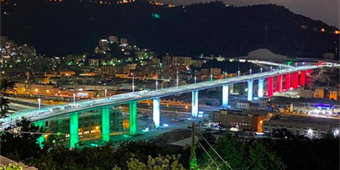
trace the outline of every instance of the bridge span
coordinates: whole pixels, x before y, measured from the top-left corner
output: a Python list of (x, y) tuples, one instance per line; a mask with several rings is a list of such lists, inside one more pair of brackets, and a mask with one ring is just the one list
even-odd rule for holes
[[(49, 107), (39, 109), (35, 109), (20, 111), (13, 114), (6, 118), (0, 119), (1, 125), (0, 130), (15, 124), (16, 121), (21, 119), (24, 117), (40, 126), (44, 126), (43, 121), (46, 119), (63, 115), (69, 115), (70, 121), (70, 146), (71, 148), (75, 147), (79, 141), (78, 132), (78, 119), (81, 112), (100, 109), (102, 110), (102, 141), (109, 141), (110, 133), (110, 107), (125, 104), (130, 104), (130, 134), (133, 135), (137, 134), (137, 101), (153, 99), (153, 119), (155, 127), (160, 127), (160, 98), (167, 96), (191, 92), (192, 94), (192, 117), (198, 117), (198, 95), (200, 90), (201, 90), (219, 87), (223, 87), (222, 102), (222, 106), (226, 108), (228, 105), (229, 85), (236, 84), (244, 82), (248, 83), (247, 99), (252, 102), (253, 98), (253, 82), (258, 80), (258, 85), (257, 96), (262, 99), (263, 95), (264, 79), (268, 79), (268, 92), (267, 96), (270, 98), (273, 94), (273, 84), (274, 82), (273, 77), (277, 77), (277, 82), (276, 91), (282, 91), (282, 77), (285, 76), (286, 81), (285, 88), (290, 89), (291, 87), (296, 88), (305, 84), (305, 78), (307, 70), (322, 68), (323, 67), (328, 67), (324, 65), (319, 65), (315, 66), (311, 66), (285, 67), (280, 69), (264, 72), (252, 74), (212, 81), (203, 82), (168, 88), (151, 91), (144, 91), (134, 92), (116, 95), (110, 97), (83, 101), (72, 104)], [(290, 78), (292, 74), (292, 81)]]

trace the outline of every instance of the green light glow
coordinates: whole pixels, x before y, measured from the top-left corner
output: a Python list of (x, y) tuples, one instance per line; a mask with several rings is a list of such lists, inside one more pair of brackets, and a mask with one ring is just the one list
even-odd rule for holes
[(106, 142), (109, 142), (110, 138), (110, 108), (108, 105), (107, 107), (103, 107), (102, 110), (102, 140)]
[[(42, 134), (37, 140), (38, 145), (39, 143), (40, 148), (43, 148), (44, 144), (43, 146), (44, 140), (44, 134)], [(41, 128), (42, 130), (44, 127), (44, 122), (45, 121), (42, 120), (38, 121), (34, 123), (35, 125), (36, 126)]]
[(79, 126), (78, 122), (79, 116), (78, 112), (74, 112), (76, 113), (70, 113), (70, 148), (75, 148), (79, 142), (78, 129), (78, 124)]
[(153, 17), (159, 19), (160, 19), (160, 15), (158, 14), (152, 14)]
[(130, 122), (129, 124), (130, 128), (130, 135), (136, 135), (137, 133), (137, 102), (133, 102), (129, 104), (130, 108), (129, 106), (129, 111), (130, 113), (129, 112)]
[(291, 60), (287, 62), (287, 65), (291, 65), (292, 64), (292, 60)]

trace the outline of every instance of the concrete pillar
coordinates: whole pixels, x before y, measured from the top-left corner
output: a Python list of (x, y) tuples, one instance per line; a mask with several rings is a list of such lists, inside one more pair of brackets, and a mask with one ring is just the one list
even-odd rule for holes
[(300, 76), (300, 85), (303, 86), (305, 85), (305, 81), (306, 71), (304, 70), (299, 72), (301, 73)]
[(291, 86), (290, 85), (291, 79), (290, 78), (290, 74), (286, 74), (285, 77), (285, 87), (286, 91), (289, 91)]
[(293, 72), (293, 88), (298, 88), (298, 72)]
[[(42, 130), (39, 132), (42, 132), (44, 128), (44, 120), (39, 120), (41, 121), (34, 122), (34, 125), (40, 128)], [(39, 143), (40, 148), (43, 148), (44, 144), (43, 146), (44, 140), (44, 134), (42, 134), (37, 140), (38, 145)]]
[(195, 90), (197, 91), (192, 91), (192, 117), (198, 117), (198, 92), (200, 91)]
[(101, 126), (102, 132), (102, 140), (106, 142), (109, 142), (110, 138), (110, 106), (107, 106), (102, 108), (102, 128)]
[(253, 80), (249, 80), (248, 82), (247, 80), (248, 86), (247, 95), (247, 99), (248, 101), (252, 101), (253, 97)]
[(159, 98), (154, 98), (153, 101), (153, 119), (155, 127), (158, 128), (160, 125), (160, 98), (158, 97)]
[(268, 96), (267, 94), (268, 98), (271, 98), (273, 95), (273, 77), (269, 77), (268, 80)]
[(277, 92), (281, 92), (282, 90), (282, 75), (278, 75), (277, 78), (277, 83), (276, 90)]
[(258, 79), (258, 98), (263, 98), (263, 92), (264, 94), (263, 90), (264, 84), (264, 79)]
[(131, 102), (129, 105), (129, 116), (130, 120), (129, 125), (130, 135), (136, 135), (137, 133), (137, 102), (135, 101), (136, 102)]
[(78, 125), (79, 117), (79, 113), (77, 112), (73, 112), (75, 113), (71, 113), (69, 114), (70, 122), (70, 147), (71, 149), (77, 147), (79, 142), (78, 129), (79, 123)]
[(228, 106), (229, 91), (229, 85), (223, 85), (222, 88), (222, 106), (223, 108), (227, 108)]

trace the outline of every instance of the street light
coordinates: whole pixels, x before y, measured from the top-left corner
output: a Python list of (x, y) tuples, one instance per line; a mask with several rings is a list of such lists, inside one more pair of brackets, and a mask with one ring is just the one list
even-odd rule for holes
[(75, 108), (76, 105), (75, 100), (76, 96), (75, 92), (74, 94), (73, 92), (73, 104)]
[(213, 75), (211, 73), (210, 78), (211, 83), (212, 81)]
[(238, 78), (240, 75), (240, 70), (238, 70)]
[(38, 100), (38, 107), (40, 111), (41, 108), (41, 99), (40, 98), (36, 99)]
[(134, 74), (132, 72), (132, 92), (134, 92)]
[(104, 91), (105, 93), (105, 99), (107, 99), (107, 91), (106, 87)]
[(194, 79), (195, 85), (197, 82), (197, 77), (195, 75)]
[(260, 69), (261, 74), (263, 71), (262, 66)]
[(270, 67), (270, 71), (274, 70), (273, 69), (271, 65)]
[(156, 79), (156, 92), (158, 89), (158, 81)]
[(178, 72), (179, 74), (178, 69), (177, 67), (177, 76), (176, 81), (177, 87), (178, 89), (179, 83), (179, 79)]
[(252, 69), (249, 70), (250, 74), (252, 74)]

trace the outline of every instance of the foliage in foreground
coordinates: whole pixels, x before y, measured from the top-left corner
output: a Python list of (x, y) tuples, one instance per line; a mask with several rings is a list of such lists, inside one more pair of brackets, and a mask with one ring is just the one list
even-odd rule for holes
[(17, 164), (9, 164), (7, 165), (2, 166), (1, 165), (0, 170), (23, 170), (23, 167)]
[[(243, 141), (230, 136), (226, 136), (225, 138), (219, 139), (215, 147), (215, 149), (221, 156), (226, 162), (223, 162), (215, 153), (211, 148), (209, 151), (209, 153), (220, 168), (224, 170), (229, 170), (228, 165), (235, 170), (282, 170), (286, 169), (286, 167), (279, 157), (277, 157), (275, 153), (271, 152), (270, 150), (260, 143), (256, 141)], [(213, 168), (217, 168), (215, 164), (210, 162), (205, 166)], [(210, 160), (206, 154), (205, 159)]]
[[(185, 168), (178, 162), (179, 157), (174, 155), (172, 156), (162, 156), (160, 155), (154, 158), (153, 159), (150, 155), (148, 158), (147, 162), (141, 161), (137, 158), (130, 158), (130, 160), (127, 164), (127, 169), (130, 170), (185, 170)], [(117, 167), (116, 167), (112, 169), (115, 170), (121, 170), (121, 168)]]

